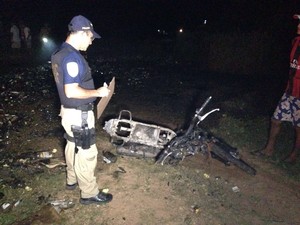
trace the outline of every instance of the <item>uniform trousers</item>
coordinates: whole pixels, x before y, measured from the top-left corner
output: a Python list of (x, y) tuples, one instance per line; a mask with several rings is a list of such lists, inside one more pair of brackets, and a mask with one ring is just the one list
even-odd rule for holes
[[(75, 143), (68, 140), (65, 149), (65, 155), (67, 167), (67, 184), (71, 185), (77, 183), (81, 191), (81, 198), (88, 198), (96, 196), (99, 192), (99, 190), (96, 179), (95, 174), (95, 170), (97, 163), (97, 158), (98, 152), (96, 144), (91, 145), (89, 149), (82, 149), (81, 147), (77, 147), (78, 151), (79, 152), (75, 153)], [(74, 137), (73, 133), (71, 130), (71, 125), (82, 126), (81, 110), (74, 109), (70, 108), (65, 108), (62, 106), (60, 111), (61, 121), (63, 127), (65, 131), (69, 136)], [(91, 109), (88, 113), (87, 124), (88, 122), (88, 128), (90, 129), (95, 127), (95, 120), (94, 113)]]

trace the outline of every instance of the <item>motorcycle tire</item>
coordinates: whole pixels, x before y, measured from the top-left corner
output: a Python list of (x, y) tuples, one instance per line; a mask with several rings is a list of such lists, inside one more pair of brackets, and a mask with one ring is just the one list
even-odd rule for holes
[(116, 137), (111, 137), (110, 142), (115, 146), (123, 146), (125, 142), (123, 142), (125, 141)]
[(215, 143), (211, 143), (210, 147), (212, 152), (219, 157), (225, 161), (229, 162), (229, 163), (234, 165), (241, 169), (247, 173), (254, 176), (255, 174), (256, 176), (256, 170), (240, 158), (233, 157), (227, 149), (222, 149), (222, 144), (217, 142), (213, 142)]

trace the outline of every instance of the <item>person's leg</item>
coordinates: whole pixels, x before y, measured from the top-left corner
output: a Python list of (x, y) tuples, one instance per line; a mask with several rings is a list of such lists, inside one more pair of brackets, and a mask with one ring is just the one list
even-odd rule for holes
[(75, 157), (75, 145), (73, 142), (67, 141), (67, 144), (65, 148), (65, 157), (67, 168), (67, 185), (71, 186), (76, 184), (77, 182), (77, 177), (75, 173), (74, 167)]
[(78, 182), (81, 192), (81, 198), (90, 198), (96, 196), (99, 192), (99, 188), (96, 180), (95, 171), (97, 164), (97, 156), (98, 152), (97, 149), (96, 144), (93, 144), (89, 149), (85, 149), (79, 148), (79, 150), (75, 159), (75, 163), (74, 168), (77, 176)]
[[(97, 159), (98, 151), (96, 145), (97, 144), (92, 144), (89, 149), (82, 149), (81, 147), (77, 148), (79, 149), (75, 159), (75, 167), (74, 165), (75, 172), (77, 176), (79, 186), (81, 190), (81, 197), (84, 198), (88, 198), (96, 196), (99, 192), (99, 190), (98, 185), (96, 180), (95, 171), (97, 164)], [(90, 129), (95, 128), (95, 120), (94, 116), (93, 111), (88, 111), (88, 116), (87, 121), (89, 130)], [(81, 117), (79, 121), (81, 124)]]
[(268, 156), (272, 156), (274, 152), (274, 149), (276, 140), (281, 128), (281, 121), (277, 120), (276, 120), (273, 118), (272, 117), (270, 128), (268, 141), (266, 146), (261, 152), (266, 155)]
[(285, 161), (286, 162), (287, 162), (291, 163), (296, 162), (297, 158), (297, 155), (300, 150), (300, 127), (295, 127), (295, 142), (294, 147), (292, 151), (288, 157)]
[(297, 155), (300, 150), (300, 112), (300, 98), (295, 98), (297, 97), (290, 96), (289, 99), (291, 107), (290, 108), (293, 126), (294, 126), (295, 136), (294, 144), (293, 149), (289, 156), (285, 159), (285, 162), (287, 162), (291, 163), (296, 162)]
[(264, 149), (259, 152), (267, 156), (272, 156), (274, 152), (275, 144), (276, 140), (281, 128), (281, 125), (282, 121), (288, 121), (292, 122), (290, 96), (285, 93), (284, 93), (279, 101), (271, 119), (270, 129), (267, 144)]
[[(65, 149), (65, 158), (67, 166), (67, 185), (73, 185), (77, 183), (77, 177), (75, 173), (74, 167), (75, 157), (75, 143), (67, 140), (67, 143)], [(62, 127), (63, 125), (65, 132), (69, 135), (67, 136), (73, 137), (73, 133), (71, 130), (71, 125), (73, 125), (74, 121), (71, 117), (72, 114), (72, 116), (76, 115), (76, 111), (75, 110), (67, 109), (67, 110), (62, 107), (60, 115), (62, 118)]]

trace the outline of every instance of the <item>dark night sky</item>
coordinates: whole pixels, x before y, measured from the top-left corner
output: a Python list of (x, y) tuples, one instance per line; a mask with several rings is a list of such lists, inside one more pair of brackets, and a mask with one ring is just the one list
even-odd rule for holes
[(181, 26), (192, 31), (198, 28), (202, 25), (204, 19), (207, 19), (209, 28), (222, 31), (239, 29), (243, 31), (260, 30), (277, 30), (277, 32), (284, 32), (286, 27), (293, 23), (291, 17), (294, 13), (299, 12), (300, 1), (292, 0), (215, 0), (125, 0), (109, 0), (105, 1), (89, 0), (38, 0), (34, 1), (24, 0), (3, 0), (0, 4), (0, 9), (2, 20), (7, 23), (12, 20), (25, 20), (34, 32), (38, 30), (42, 24), (46, 22), (50, 24), (53, 29), (57, 34), (61, 34), (67, 31), (67, 25), (71, 18), (75, 15), (81, 14), (89, 18), (93, 23), (97, 31), (102, 35), (122, 35), (147, 32), (161, 28), (171, 31), (176, 29)]

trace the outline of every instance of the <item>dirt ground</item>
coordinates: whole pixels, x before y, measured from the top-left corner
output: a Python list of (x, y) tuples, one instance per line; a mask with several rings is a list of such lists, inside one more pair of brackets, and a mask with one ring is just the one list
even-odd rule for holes
[[(110, 81), (112, 74), (123, 74), (116, 77), (116, 91), (102, 118), (97, 123), (97, 144), (99, 151), (99, 158), (96, 173), (99, 188), (108, 188), (115, 198), (107, 205), (92, 205), (84, 206), (79, 204), (80, 192), (78, 188), (73, 191), (65, 191), (65, 169), (62, 165), (51, 169), (39, 163), (22, 165), (18, 167), (10, 165), (6, 159), (22, 152), (50, 151), (56, 149), (54, 162), (63, 162), (63, 149), (64, 143), (58, 115), (59, 108), (53, 95), (55, 88), (51, 82), (51, 73), (48, 67), (17, 70), (7, 76), (17, 76), (20, 82), (13, 83), (13, 87), (7, 83), (9, 79), (3, 84), (2, 119), (18, 114), (16, 128), (10, 130), (9, 143), (1, 148), (2, 159), (1, 164), (1, 204), (20, 202), (8, 210), (2, 210), (0, 217), (0, 224), (43, 224), (158, 225), (163, 224), (178, 225), (300, 225), (300, 184), (298, 179), (290, 176), (289, 171), (280, 166), (272, 159), (260, 158), (251, 154), (253, 142), (264, 143), (253, 135), (253, 140), (244, 140), (244, 131), (242, 126), (232, 134), (220, 133), (231, 142), (234, 135), (239, 135), (242, 140), (234, 144), (238, 146), (243, 159), (258, 171), (254, 177), (233, 166), (226, 166), (218, 161), (198, 155), (187, 158), (176, 166), (155, 164), (154, 160), (122, 156), (118, 155), (117, 162), (108, 164), (103, 161), (102, 151), (109, 151), (117, 155), (115, 147), (110, 142), (110, 137), (102, 128), (104, 123), (108, 118), (117, 117), (120, 109), (130, 110), (136, 120), (163, 125), (175, 130), (181, 127), (190, 118), (186, 108), (200, 104), (211, 93), (216, 100), (211, 106), (221, 106), (225, 111), (217, 116), (211, 116), (208, 123), (214, 131), (228, 129), (226, 115), (237, 115), (236, 121), (247, 120), (250, 116), (245, 119), (245, 111), (257, 115), (257, 107), (248, 108), (249, 102), (257, 97), (257, 92), (250, 88), (241, 93), (237, 86), (241, 87), (242, 83), (229, 82), (227, 87), (223, 79), (221, 87), (216, 82), (219, 78), (202, 82), (192, 82), (195, 72), (200, 72), (194, 67), (189, 67), (189, 71), (184, 71), (187, 65), (182, 66), (166, 64), (160, 65), (153, 68), (152, 63), (129, 62), (100, 62), (104, 72)], [(71, 200), (75, 203), (74, 207), (63, 210), (59, 213), (47, 204), (48, 200), (67, 200)], [(44, 79), (43, 86), (33, 91), (23, 77), (36, 72)], [(258, 125), (258, 129), (267, 130), (268, 113), (271, 108), (259, 109), (264, 122)], [(20, 173), (26, 184), (12, 188), (6, 180), (16, 178)], [(25, 92), (17, 98), (11, 96), (12, 91)], [(27, 103), (21, 108), (16, 106), (19, 99)], [(248, 103), (240, 104), (239, 92)], [(173, 71), (165, 70), (173, 65)], [(181, 77), (177, 74), (190, 72)], [(161, 73), (169, 75), (163, 78)], [(33, 83), (35, 88), (40, 83)], [(262, 101), (268, 97), (261, 96)], [(254, 83), (253, 87), (260, 87)], [(201, 89), (201, 96), (197, 95)]]

